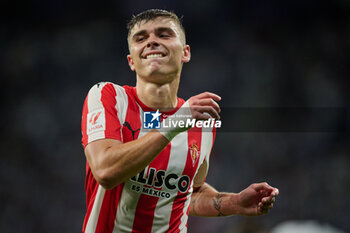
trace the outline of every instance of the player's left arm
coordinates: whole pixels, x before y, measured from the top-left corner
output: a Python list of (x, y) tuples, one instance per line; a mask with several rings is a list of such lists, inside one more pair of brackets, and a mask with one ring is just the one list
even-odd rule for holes
[[(197, 187), (195, 186), (191, 199), (190, 208), (190, 215), (207, 217), (235, 215), (256, 216), (265, 214), (272, 208), (275, 201), (275, 198), (279, 193), (278, 189), (272, 187), (266, 183), (256, 183), (251, 185), (239, 193), (233, 193), (219, 192), (207, 183), (204, 183)], [(202, 166), (199, 171), (199, 175), (201, 172)]]

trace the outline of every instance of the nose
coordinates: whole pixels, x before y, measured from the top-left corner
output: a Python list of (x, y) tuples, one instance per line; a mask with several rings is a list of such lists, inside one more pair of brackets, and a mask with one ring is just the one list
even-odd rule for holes
[(147, 48), (156, 47), (158, 47), (160, 44), (157, 42), (156, 37), (156, 36), (152, 34), (151, 36), (150, 34), (149, 40), (147, 44)]
[(159, 43), (157, 41), (153, 40), (151, 42), (150, 40), (147, 44), (147, 48), (156, 47), (160, 46), (159, 45)]

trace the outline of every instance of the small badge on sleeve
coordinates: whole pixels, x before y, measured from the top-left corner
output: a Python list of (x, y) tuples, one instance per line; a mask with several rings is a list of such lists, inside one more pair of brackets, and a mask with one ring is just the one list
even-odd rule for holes
[(89, 135), (96, 132), (100, 131), (105, 130), (105, 114), (104, 109), (99, 109), (88, 113), (87, 118), (88, 122), (87, 123), (87, 134)]

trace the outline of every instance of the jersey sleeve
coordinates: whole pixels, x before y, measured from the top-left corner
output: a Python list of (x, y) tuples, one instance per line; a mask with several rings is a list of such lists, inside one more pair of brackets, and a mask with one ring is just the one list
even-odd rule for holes
[(88, 93), (84, 103), (82, 117), (81, 125), (82, 135), (82, 144), (85, 149), (87, 144), (95, 140), (108, 138), (122, 141), (122, 132), (121, 134), (123, 120), (121, 116), (118, 111), (119, 110), (124, 107), (122, 102), (123, 101), (117, 101), (117, 96), (118, 88), (123, 88), (118, 86), (111, 83), (106, 82), (104, 83), (99, 83), (93, 86)]

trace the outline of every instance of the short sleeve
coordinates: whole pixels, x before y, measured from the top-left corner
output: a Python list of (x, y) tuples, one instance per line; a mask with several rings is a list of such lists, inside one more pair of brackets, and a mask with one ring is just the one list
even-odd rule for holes
[(84, 149), (87, 144), (95, 140), (108, 138), (122, 141), (121, 128), (121, 124), (122, 120), (118, 112), (118, 108), (123, 106), (116, 106), (120, 103), (117, 103), (117, 90), (119, 86), (113, 84), (111, 83), (105, 82), (103, 83), (99, 83), (93, 86), (90, 90), (85, 100), (83, 108), (81, 125), (82, 135), (82, 142)]

